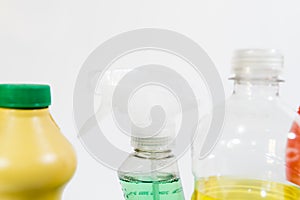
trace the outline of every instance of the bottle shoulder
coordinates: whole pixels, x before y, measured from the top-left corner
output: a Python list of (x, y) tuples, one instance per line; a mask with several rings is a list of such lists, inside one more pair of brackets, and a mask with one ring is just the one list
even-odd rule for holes
[[(296, 114), (289, 109), (279, 100), (248, 100), (236, 98), (231, 98), (226, 101), (225, 108), (225, 117), (220, 135), (209, 155), (204, 158), (198, 157), (201, 150), (201, 146), (196, 146), (193, 153), (194, 165), (194, 173), (198, 176), (210, 174), (215, 175), (216, 173), (225, 174), (251, 175), (252, 177), (267, 178), (268, 172), (272, 173), (273, 177), (277, 176), (278, 180), (283, 179), (283, 174), (285, 163), (285, 155), (288, 136), (293, 123), (297, 119)], [(203, 142), (210, 136), (208, 134)]]
[(231, 144), (239, 143), (243, 147), (248, 145), (251, 146), (260, 144), (263, 145), (268, 146), (270, 140), (276, 141), (277, 145), (283, 145), (282, 141), (286, 141), (288, 133), (290, 129), (293, 122), (299, 117), (293, 112), (279, 100), (271, 100), (263, 103), (259, 101), (248, 103), (247, 100), (242, 100), (234, 98), (230, 98), (225, 105), (225, 116), (219, 140), (216, 146), (226, 144), (230, 150)]
[(167, 155), (163, 157), (153, 157), (155, 156), (148, 157), (142, 156), (139, 154), (135, 152), (130, 154), (121, 165), (118, 170), (119, 175), (120, 174), (133, 173), (139, 173), (146, 174), (154, 171), (161, 172), (159, 171), (164, 171), (177, 172), (178, 171), (177, 162), (177, 161), (174, 155), (172, 154)]

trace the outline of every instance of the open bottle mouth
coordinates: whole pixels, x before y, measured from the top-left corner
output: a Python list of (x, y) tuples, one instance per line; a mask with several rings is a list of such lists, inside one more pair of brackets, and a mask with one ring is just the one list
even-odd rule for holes
[(234, 55), (232, 59), (232, 69), (233, 75), (232, 80), (251, 80), (255, 81), (264, 80), (268, 80), (272, 82), (282, 82), (280, 76), (282, 73), (284, 61), (284, 57), (280, 51), (275, 49), (241, 49), (236, 51), (235, 51)]

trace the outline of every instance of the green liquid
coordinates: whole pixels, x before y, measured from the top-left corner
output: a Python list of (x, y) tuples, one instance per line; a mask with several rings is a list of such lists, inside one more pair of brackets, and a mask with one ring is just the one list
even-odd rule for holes
[(148, 177), (130, 177), (126, 176), (120, 178), (121, 183), (125, 199), (128, 200), (184, 200), (184, 197), (180, 179), (176, 178), (172, 175), (168, 175), (170, 176), (165, 176), (159, 177), (154, 180)]

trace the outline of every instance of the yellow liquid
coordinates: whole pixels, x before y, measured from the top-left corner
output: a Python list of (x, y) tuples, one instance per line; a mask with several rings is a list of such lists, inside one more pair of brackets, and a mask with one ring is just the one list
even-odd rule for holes
[(256, 200), (260, 199), (269, 200), (300, 200), (300, 188), (294, 186), (273, 182), (258, 180), (243, 179), (227, 177), (209, 177), (209, 178), (197, 180), (195, 184), (195, 190), (191, 200)]

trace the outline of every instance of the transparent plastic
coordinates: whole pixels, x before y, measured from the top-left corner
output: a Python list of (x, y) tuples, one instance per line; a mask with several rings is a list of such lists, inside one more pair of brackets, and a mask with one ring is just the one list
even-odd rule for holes
[[(289, 157), (287, 152), (291, 146), (288, 146), (287, 142), (290, 138), (290, 131), (293, 123), (298, 123), (295, 113), (289, 111), (279, 98), (279, 85), (281, 81), (278, 77), (282, 61), (277, 51), (263, 50), (242, 50), (237, 53), (239, 61), (235, 61), (234, 74), (234, 90), (232, 95), (227, 101), (225, 107), (225, 118), (222, 133), (213, 150), (205, 158), (201, 157), (201, 142), (204, 138), (198, 137), (194, 143), (193, 148), (193, 171), (195, 178), (195, 189), (192, 200), (212, 199), (228, 199), (232, 200), (243, 199), (293, 200), (300, 199), (300, 187), (288, 177), (291, 171), (295, 172), (295, 170), (287, 165)], [(201, 123), (202, 129), (202, 133), (208, 125), (208, 119)], [(298, 149), (293, 149), (295, 153), (294, 157), (299, 156)], [(235, 63), (240, 63), (241, 67), (237, 67)], [(293, 173), (293, 176), (298, 176), (297, 173)], [(272, 59), (272, 55), (278, 59)], [(259, 75), (255, 74), (259, 71)]]

